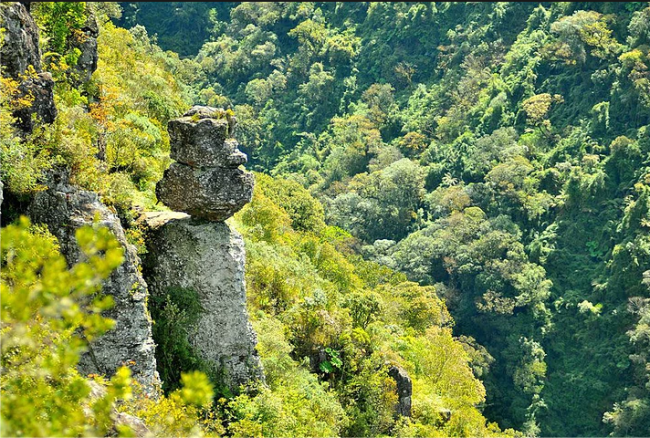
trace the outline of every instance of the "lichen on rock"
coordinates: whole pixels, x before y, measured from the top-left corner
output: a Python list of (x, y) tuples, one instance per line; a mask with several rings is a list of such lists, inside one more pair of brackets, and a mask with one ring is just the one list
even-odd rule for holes
[(238, 211), (251, 200), (254, 182), (252, 174), (239, 167), (247, 161), (246, 155), (239, 150), (237, 141), (230, 137), (237, 121), (234, 116), (223, 109), (201, 106), (194, 106), (180, 118), (172, 120), (168, 123), (171, 148), (170, 156), (176, 161), (165, 172), (162, 179), (156, 187), (156, 194), (159, 200), (172, 209), (212, 221), (223, 221)]
[(29, 208), (29, 214), (34, 223), (44, 223), (59, 242), (61, 252), (65, 257), (69, 265), (75, 264), (82, 256), (75, 238), (75, 231), (80, 227), (97, 223), (110, 229), (124, 249), (124, 262), (103, 282), (102, 293), (112, 295), (115, 306), (102, 314), (116, 321), (114, 328), (90, 342), (88, 351), (81, 355), (78, 367), (82, 374), (98, 374), (112, 376), (120, 366), (127, 365), (132, 371), (133, 377), (141, 383), (150, 395), (156, 396), (160, 383), (155, 360), (155, 347), (152, 337), (151, 321), (146, 306), (147, 286), (140, 272), (140, 261), (134, 247), (127, 242), (122, 226), (118, 217), (103, 204), (96, 193), (82, 190), (68, 184), (66, 175), (58, 175), (49, 182), (50, 188), (36, 194)]
[(252, 198), (253, 182), (253, 175), (238, 168), (195, 168), (178, 163), (173, 163), (164, 174), (164, 179), (157, 185), (157, 195), (173, 210), (187, 213), (193, 216), (213, 221), (222, 221), (228, 218), (243, 207)]
[(245, 251), (242, 236), (223, 222), (211, 222), (172, 212), (154, 212), (145, 214), (145, 220), (149, 228), (147, 235), (148, 252), (144, 263), (146, 276), (152, 296), (167, 294), (170, 289), (183, 289), (196, 291), (203, 309), (196, 324), (188, 335), (189, 342), (201, 358), (214, 366), (220, 374), (220, 383), (235, 393), (239, 386), (249, 384), (252, 380), (263, 379), (261, 364), (256, 349), (257, 337), (249, 321), (246, 305), (245, 270)]

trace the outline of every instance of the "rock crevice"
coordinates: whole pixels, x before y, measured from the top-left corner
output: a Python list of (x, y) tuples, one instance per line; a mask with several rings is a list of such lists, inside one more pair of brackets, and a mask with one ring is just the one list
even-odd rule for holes
[(160, 382), (156, 367), (154, 344), (152, 337), (151, 321), (146, 307), (147, 285), (139, 271), (140, 261), (134, 247), (128, 243), (118, 217), (103, 204), (96, 193), (82, 190), (68, 184), (66, 176), (59, 176), (59, 181), (52, 180), (49, 189), (36, 194), (29, 208), (29, 214), (34, 222), (46, 224), (51, 233), (57, 237), (61, 252), (71, 266), (80, 260), (81, 254), (75, 238), (75, 231), (80, 227), (97, 223), (110, 229), (124, 249), (124, 261), (105, 281), (102, 287), (102, 293), (113, 296), (115, 306), (102, 314), (116, 321), (115, 327), (105, 334), (90, 343), (89, 350), (81, 356), (78, 368), (83, 375), (92, 373), (112, 376), (120, 366), (127, 365), (132, 371), (134, 378), (144, 385), (150, 394), (155, 395)]

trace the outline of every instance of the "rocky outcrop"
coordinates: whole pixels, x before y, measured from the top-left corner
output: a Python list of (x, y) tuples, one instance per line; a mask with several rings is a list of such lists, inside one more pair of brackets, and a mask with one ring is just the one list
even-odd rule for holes
[(221, 109), (199, 106), (195, 106), (180, 118), (170, 121), (168, 125), (171, 147), (171, 158), (177, 160), (165, 172), (163, 178), (156, 187), (157, 198), (173, 210), (184, 212), (196, 217), (214, 221), (223, 221), (238, 211), (251, 200), (254, 182), (252, 174), (238, 167), (246, 162), (246, 155), (239, 151), (237, 141), (227, 136), (232, 135), (236, 122), (234, 118)]
[(397, 385), (398, 402), (396, 408), (396, 412), (398, 415), (410, 417), (411, 415), (412, 391), (412, 381), (405, 370), (397, 366), (391, 365), (388, 372), (389, 376), (395, 380)]
[(175, 210), (187, 213), (193, 216), (215, 221), (225, 220), (249, 202), (252, 195), (253, 180), (251, 175), (239, 169), (210, 168), (206, 169), (194, 168), (178, 163), (173, 163), (165, 173), (164, 178), (156, 191), (158, 198), (171, 208)]
[(61, 252), (71, 266), (82, 257), (75, 238), (75, 231), (82, 226), (92, 225), (96, 216), (100, 225), (108, 226), (124, 249), (124, 261), (103, 284), (102, 293), (113, 296), (115, 306), (103, 314), (116, 321), (115, 327), (102, 336), (92, 341), (88, 351), (82, 355), (78, 368), (82, 374), (96, 373), (111, 376), (121, 366), (127, 364), (132, 371), (133, 377), (145, 386), (150, 394), (155, 395), (160, 382), (156, 367), (150, 319), (146, 307), (147, 286), (139, 271), (140, 262), (134, 247), (126, 241), (123, 229), (117, 216), (101, 203), (96, 193), (81, 190), (68, 184), (64, 175), (50, 181), (48, 190), (37, 193), (28, 211), (33, 222), (46, 224), (51, 233), (58, 238)]
[(239, 151), (237, 141), (231, 138), (235, 124), (232, 114), (217, 108), (195, 106), (180, 118), (170, 121), (168, 125), (171, 145), (171, 157), (176, 160), (164, 174), (156, 189), (157, 198), (171, 208), (191, 215), (176, 212), (148, 213), (145, 218), (148, 227), (147, 240), (148, 253), (145, 264), (145, 272), (152, 296), (163, 297), (171, 290), (191, 290), (198, 294), (202, 310), (197, 324), (188, 330), (188, 340), (198, 355), (215, 369), (221, 383), (235, 393), (239, 386), (263, 378), (260, 360), (255, 349), (257, 341), (246, 311), (245, 277), (245, 252), (242, 236), (223, 221), (242, 208), (252, 198), (253, 176), (238, 166), (246, 162), (246, 155)]
[(147, 235), (148, 253), (145, 260), (145, 272), (152, 296), (165, 293), (172, 288), (181, 289), (191, 289), (198, 293), (203, 310), (196, 325), (192, 327), (187, 339), (201, 358), (215, 365), (224, 385), (236, 392), (239, 385), (246, 384), (255, 379), (263, 379), (259, 358), (255, 349), (257, 342), (256, 335), (250, 324), (246, 307), (245, 272), (245, 251), (242, 236), (223, 222), (210, 222), (173, 212), (146, 213), (146, 221), (149, 227)]
[(83, 26), (71, 42), (71, 47), (79, 49), (80, 55), (76, 65), (73, 70), (75, 74), (72, 82), (75, 87), (90, 80), (92, 75), (97, 68), (98, 63), (97, 40), (99, 33), (99, 29), (95, 15), (89, 10), (86, 21)]
[[(29, 97), (33, 99), (33, 103), (27, 107), (16, 110), (13, 114), (17, 119), (17, 127), (26, 135), (34, 129), (32, 118), (33, 113), (44, 123), (53, 123), (57, 113), (54, 101), (53, 92), (54, 82), (51, 75), (41, 70), (41, 54), (39, 46), (39, 29), (24, 4), (16, 3), (0, 4), (1, 26), (5, 28), (4, 39), (0, 52), (0, 59), (2, 63), (2, 75), (16, 80), (20, 82), (19, 89), (22, 97)], [(33, 71), (28, 67), (33, 66)]]
[(107, 437), (114, 437), (125, 436), (119, 432), (119, 426), (126, 426), (133, 432), (133, 436), (138, 437), (151, 437), (155, 436), (146, 425), (142, 419), (132, 415), (114, 410), (113, 414), (114, 426), (108, 431)]
[(19, 89), (22, 96), (29, 96), (31, 103), (29, 106), (15, 110), (12, 115), (17, 119), (16, 126), (22, 131), (26, 133), (32, 132), (35, 125), (31, 114), (35, 114), (41, 123), (52, 124), (57, 116), (57, 110), (55, 106), (53, 93), (54, 83), (52, 76), (49, 72), (43, 72), (28, 77), (21, 82)]
[(24, 73), (31, 64), (37, 72), (41, 72), (41, 54), (39, 46), (39, 30), (35, 22), (27, 9), (23, 4), (16, 2), (14, 3), (6, 3), (0, 4), (0, 27), (5, 28), (4, 39), (0, 52), (3, 75), (15, 78)]
[[(124, 436), (119, 432), (120, 427), (126, 426), (130, 429), (135, 437), (153, 437), (154, 435), (145, 424), (143, 420), (135, 416), (123, 412), (119, 412), (114, 404), (111, 406), (110, 419), (112, 423), (108, 429), (106, 437), (113, 437)], [(86, 417), (91, 418), (95, 417), (94, 413), (92, 409), (92, 404), (96, 402), (100, 399), (106, 397), (108, 393), (106, 387), (92, 380), (87, 380), (90, 387), (90, 392), (87, 399), (87, 403), (83, 407), (83, 411)]]

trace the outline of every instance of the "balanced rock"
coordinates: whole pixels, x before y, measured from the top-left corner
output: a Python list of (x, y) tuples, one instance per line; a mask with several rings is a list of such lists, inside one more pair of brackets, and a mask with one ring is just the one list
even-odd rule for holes
[(157, 187), (156, 195), (168, 206), (174, 210), (184, 212), (193, 216), (214, 221), (223, 221), (242, 208), (252, 198), (253, 182), (252, 174), (237, 168), (208, 168), (204, 170), (177, 163), (173, 163), (165, 173), (163, 179)]
[(223, 109), (201, 106), (193, 106), (183, 117), (169, 121), (168, 125), (171, 147), (170, 157), (176, 160), (165, 172), (156, 189), (157, 198), (173, 210), (184, 212), (196, 217), (216, 221), (223, 221), (238, 211), (251, 200), (254, 182), (253, 175), (239, 167), (248, 161), (246, 155), (239, 150), (237, 141), (231, 137), (236, 123), (235, 117)]

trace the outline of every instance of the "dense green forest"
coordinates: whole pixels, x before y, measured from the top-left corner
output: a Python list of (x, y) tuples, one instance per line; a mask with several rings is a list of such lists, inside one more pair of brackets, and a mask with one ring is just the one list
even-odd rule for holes
[[(32, 5), (44, 46), (56, 84), (57, 121), (20, 141), (10, 127), (12, 109), (26, 104), (15, 97), (17, 84), (3, 78), (0, 137), (5, 200), (2, 205), (2, 367), (3, 435), (47, 426), (23, 414), (35, 408), (19, 396), (28, 388), (68, 415), (67, 423), (53, 420), (49, 433), (78, 434), (102, 430), (106, 406), (96, 406), (97, 417), (82, 425), (83, 379), (73, 369), (81, 343), (67, 344), (77, 327), (106, 331), (108, 323), (94, 316), (106, 303), (79, 309), (61, 327), (45, 284), (49, 273), (65, 280), (51, 293), (91, 293), (117, 262), (106, 255), (92, 276), (84, 266), (69, 272), (57, 261), (54, 273), (38, 268), (57, 258), (55, 241), (46, 231), (19, 218), (33, 193), (44, 189), (51, 169), (68, 168), (74, 184), (97, 193), (118, 213), (130, 240), (144, 253), (146, 236), (137, 219), (142, 210), (160, 210), (153, 188), (171, 161), (166, 123), (194, 103), (232, 109), (239, 122), (235, 135), (249, 158), (247, 167), (257, 172), (254, 199), (232, 221), (246, 238), (248, 305), (268, 383), (235, 396), (207, 383), (182, 343), (184, 325), (191, 324), (191, 307), (175, 302), (151, 310), (160, 328), (156, 343), (179, 349), (175, 375), (159, 403), (141, 397), (117, 374), (110, 400), (136, 394), (118, 408), (139, 416), (153, 427), (164, 416), (176, 418), (155, 431), (161, 435), (194, 433), (237, 436), (644, 436), (650, 433), (650, 4), (641, 2), (479, 3), (276, 2), (278, 3), (42, 3)], [(89, 81), (79, 86), (70, 67), (77, 61), (72, 37), (92, 8), (100, 23), (98, 68)], [(413, 380), (412, 417), (394, 417), (395, 384), (385, 373), (389, 363), (405, 368)], [(46, 345), (54, 384), (40, 373), (34, 345), (17, 342), (32, 319), (51, 321), (29, 334)], [(110, 237), (87, 235), (87, 251), (110, 247)], [(10, 297), (27, 291), (35, 298), (28, 303)], [(327, 358), (315, 368), (309, 361), (320, 352)], [(9, 396), (22, 410), (8, 409)], [(30, 256), (42, 259), (39, 266), (27, 262)]]

